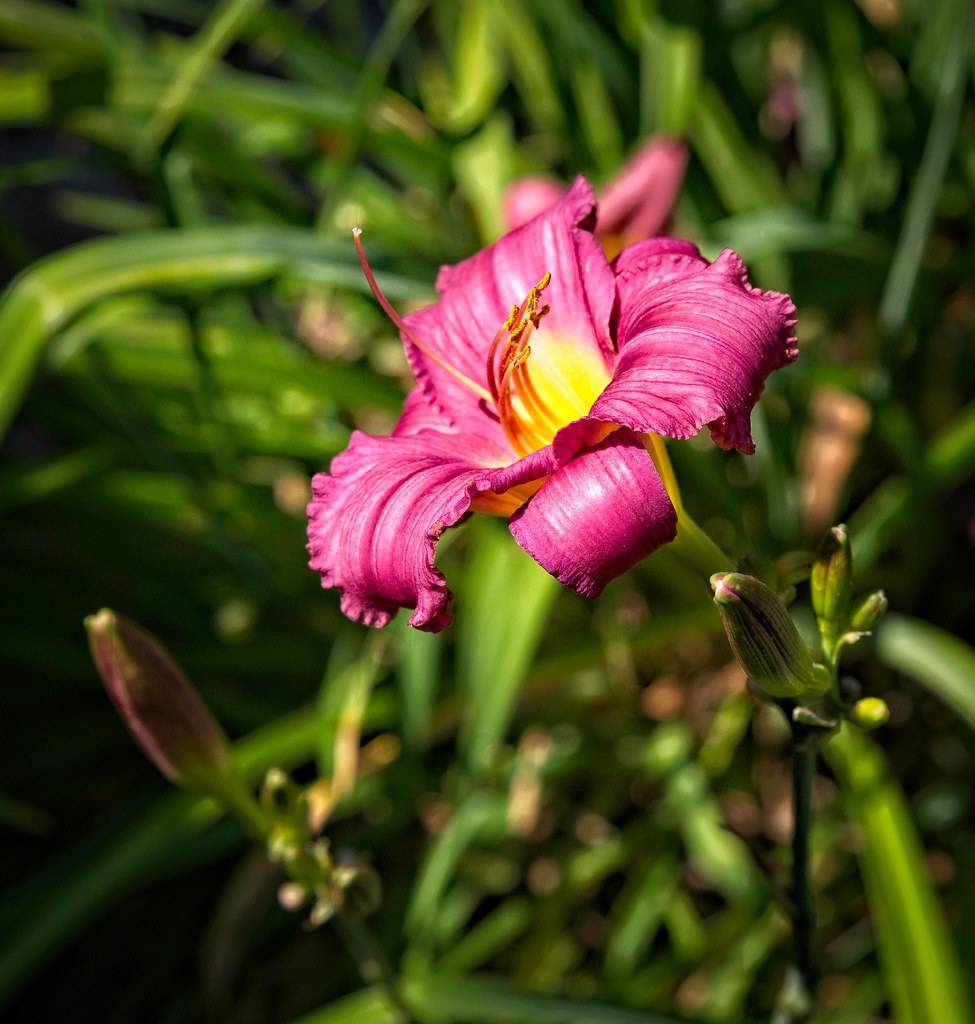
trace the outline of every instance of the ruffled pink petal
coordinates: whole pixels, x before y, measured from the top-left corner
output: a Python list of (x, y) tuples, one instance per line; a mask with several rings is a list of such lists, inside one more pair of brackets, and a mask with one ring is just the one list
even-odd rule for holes
[(713, 264), (705, 266), (688, 251), (673, 249), (647, 283), (633, 270), (640, 262), (632, 257), (621, 262), (617, 337), (620, 351), (613, 377), (585, 419), (564, 428), (554, 442), (558, 457), (589, 440), (599, 422), (622, 424), (640, 433), (653, 432), (680, 439), (690, 437), (707, 424), (717, 444), (749, 453), (755, 449), (748, 420), (769, 373), (793, 361), (798, 353), (794, 331), (796, 310), (787, 295), (752, 288), (740, 258), (732, 250), (724, 250)]
[(566, 192), (566, 187), (553, 179), (539, 176), (528, 176), (520, 179), (511, 184), (505, 192), (503, 203), (503, 214), (506, 227), (510, 230), (521, 226), (559, 201)]
[(641, 241), (629, 246), (617, 255), (612, 264), (616, 279), (617, 306), (632, 307), (651, 291), (671, 281), (694, 275), (706, 269), (709, 264), (700, 253), (696, 245), (689, 241), (668, 237), (657, 237)]
[(661, 234), (665, 231), (682, 185), (688, 157), (686, 144), (679, 139), (659, 137), (651, 140), (639, 149), (607, 187), (600, 200), (598, 231), (599, 235), (616, 235), (626, 240), (645, 238)]
[(652, 460), (638, 437), (628, 430), (621, 428), (593, 447), (580, 452), (544, 483), (535, 496), (512, 516), (509, 527), (517, 542), (560, 582), (587, 597), (596, 597), (608, 582), (624, 572), (676, 535), (676, 513)]
[[(550, 308), (539, 327), (539, 338), (547, 333), (569, 339), (574, 344), (594, 348), (607, 362), (613, 357), (609, 323), (615, 295), (615, 279), (601, 247), (591, 233), (596, 205), (590, 185), (580, 177), (562, 200), (529, 222), (460, 264), (442, 267), (436, 284), (442, 298), (433, 305), (404, 317), (408, 326), (425, 346), (482, 387), (488, 387), (486, 363), (489, 347), (514, 305), (522, 302), (547, 271), (552, 279), (542, 298)], [(477, 395), (405, 339), (406, 351), (416, 378), (430, 400), (459, 431), (500, 437), (502, 432), (496, 418)]]
[(309, 566), (321, 574), (323, 586), (342, 589), (341, 610), (349, 617), (370, 626), (384, 627), (400, 607), (414, 608), (410, 625), (435, 632), (449, 624), (451, 595), (435, 562), (436, 543), (442, 532), (465, 517), (476, 495), (487, 492), (501, 493), (551, 472), (554, 465), (549, 447), (507, 466), (490, 470), (478, 464), (478, 454), (461, 437), (426, 431), (390, 437), (377, 437), (355, 432), (347, 449), (333, 460), (330, 472), (313, 477), (313, 497), (307, 509)]

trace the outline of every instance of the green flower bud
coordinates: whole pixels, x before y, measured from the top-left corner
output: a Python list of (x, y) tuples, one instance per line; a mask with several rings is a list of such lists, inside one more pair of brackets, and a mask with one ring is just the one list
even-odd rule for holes
[(843, 524), (830, 528), (819, 548), (811, 571), (811, 592), (813, 608), (821, 625), (828, 628), (823, 632), (834, 633), (836, 626), (842, 622), (849, 604), (852, 579), (852, 566), (851, 551), (847, 528)]
[(888, 601), (883, 590), (877, 590), (863, 597), (854, 610), (850, 619), (850, 626), (854, 631), (863, 632), (871, 629), (887, 610)]
[(718, 573), (711, 577), (711, 585), (729, 642), (740, 664), (755, 685), (765, 694), (774, 697), (797, 697), (824, 693), (829, 684), (829, 674), (817, 671), (810, 654), (786, 608), (776, 594), (757, 579), (740, 573)]
[(889, 708), (885, 701), (879, 698), (868, 697), (860, 699), (855, 703), (850, 712), (850, 720), (865, 730), (874, 730), (884, 725), (889, 719)]
[(143, 751), (162, 773), (174, 783), (189, 789), (209, 793), (222, 792), (233, 772), (229, 744), (223, 731), (180, 669), (156, 639), (129, 620), (106, 608), (85, 619), (91, 654), (108, 694), (132, 735)]

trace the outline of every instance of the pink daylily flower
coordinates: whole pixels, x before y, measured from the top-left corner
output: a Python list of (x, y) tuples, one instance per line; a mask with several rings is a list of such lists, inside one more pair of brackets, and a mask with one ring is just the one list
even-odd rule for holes
[(561, 201), (483, 251), (438, 274), (438, 302), (400, 319), (374, 286), (378, 298), (397, 321), (416, 382), (392, 437), (376, 437), (357, 432), (327, 472), (316, 475), (308, 515), (310, 566), (321, 574), (323, 586), (340, 588), (342, 611), (352, 619), (377, 627), (385, 625), (400, 607), (410, 608), (412, 626), (436, 632), (449, 624), (451, 595), (435, 561), (437, 540), (473, 510), (507, 517), (513, 538), (554, 577), (586, 597), (596, 597), (609, 582), (676, 535), (676, 511), (651, 454), (657, 437), (689, 438), (706, 425), (719, 446), (751, 453), (750, 414), (768, 374), (796, 358), (795, 309), (788, 296), (751, 287), (739, 256), (727, 249), (709, 264), (692, 243), (663, 237), (636, 243), (610, 262), (592, 231), (598, 209), (589, 183), (580, 177)]
[[(600, 198), (596, 234), (613, 255), (623, 246), (665, 233), (682, 185), (688, 157), (686, 144), (678, 138), (657, 136), (645, 143), (606, 186)], [(551, 178), (531, 175), (514, 182), (504, 196), (504, 217), (509, 230), (520, 226), (546, 210), (565, 195), (567, 187)]]

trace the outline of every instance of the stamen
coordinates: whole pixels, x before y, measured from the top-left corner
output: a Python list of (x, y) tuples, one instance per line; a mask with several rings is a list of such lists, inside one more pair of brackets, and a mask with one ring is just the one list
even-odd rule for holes
[[(492, 341), (487, 358), (487, 379), (498, 410), (499, 420), (507, 438), (517, 452), (523, 455), (546, 444), (559, 425), (557, 420), (531, 381), (527, 361), (531, 353), (530, 338), (550, 309), (548, 304), (540, 305), (541, 295), (551, 282), (551, 274), (547, 271), (537, 284), (532, 287), (522, 304), (513, 306), (510, 314)], [(514, 406), (516, 397), (521, 408)]]
[(428, 358), (481, 398), (491, 403), (495, 402), (497, 397), (465, 374), (454, 367), (442, 357), (419, 340), (406, 324), (381, 290), (369, 265), (361, 240), (362, 230), (358, 227), (353, 227), (353, 237), (359, 263), (371, 291), (384, 312), (404, 336), (421, 352)]
[(487, 361), (487, 375), (493, 399), (496, 403), (499, 397), (500, 380), (503, 375), (507, 359), (507, 354), (502, 356), (500, 369), (496, 364), (496, 355), (501, 342), (507, 337), (509, 341), (509, 347), (514, 341), (516, 336), (513, 332), (517, 331), (530, 301), (531, 292), (521, 306), (513, 305), (509, 316), (502, 325), (490, 346)]

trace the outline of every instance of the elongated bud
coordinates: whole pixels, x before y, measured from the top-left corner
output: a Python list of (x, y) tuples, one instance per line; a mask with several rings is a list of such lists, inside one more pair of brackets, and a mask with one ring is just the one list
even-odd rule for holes
[(173, 783), (197, 791), (215, 793), (223, 789), (223, 784), (232, 774), (229, 744), (221, 728), (180, 669), (156, 639), (132, 622), (107, 608), (85, 619), (92, 657), (108, 693), (127, 727), (145, 754)]
[(853, 630), (861, 632), (871, 629), (887, 610), (888, 602), (884, 591), (878, 590), (863, 597), (852, 613), (850, 620), (850, 625)]
[(841, 524), (830, 528), (817, 552), (811, 575), (811, 592), (813, 608), (818, 619), (834, 631), (837, 625), (841, 625), (849, 604), (852, 579), (852, 564), (850, 543), (846, 526)]
[(850, 712), (850, 720), (865, 730), (871, 730), (879, 728), (889, 720), (889, 708), (885, 701), (879, 698), (868, 697), (860, 699), (855, 703)]
[(822, 693), (828, 688), (829, 678), (813, 662), (810, 654), (787, 610), (776, 594), (757, 579), (740, 573), (717, 573), (710, 580), (729, 642), (739, 662), (754, 684), (765, 694), (775, 697), (797, 697)]

